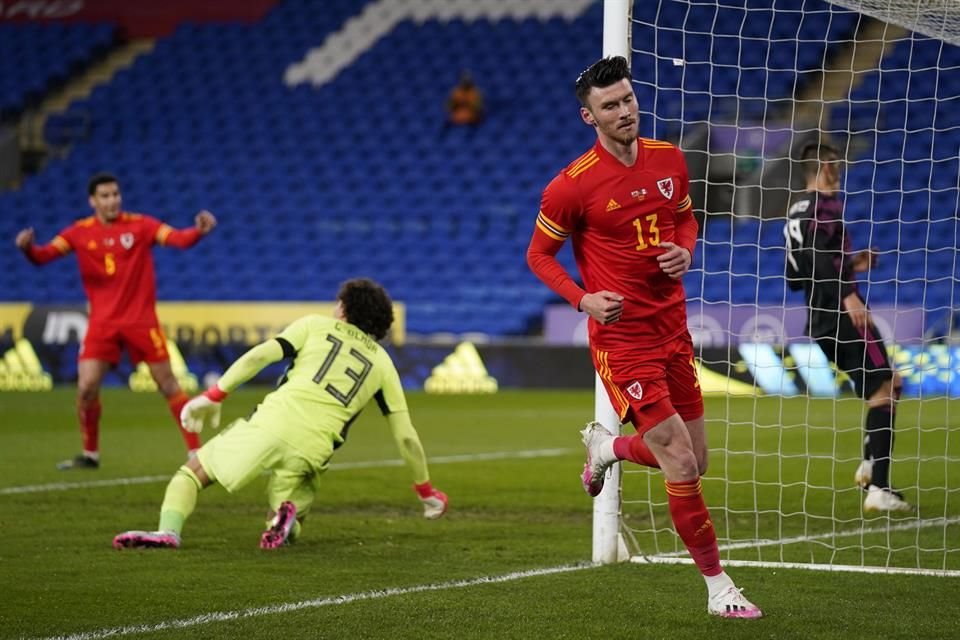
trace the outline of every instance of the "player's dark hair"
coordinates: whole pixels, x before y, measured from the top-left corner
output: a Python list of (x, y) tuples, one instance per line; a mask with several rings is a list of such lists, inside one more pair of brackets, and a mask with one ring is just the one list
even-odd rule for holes
[(576, 97), (582, 106), (587, 107), (587, 96), (593, 87), (602, 88), (615, 84), (621, 80), (631, 78), (629, 66), (626, 59), (622, 56), (611, 56), (599, 60), (582, 72), (576, 79), (575, 88)]
[(118, 178), (112, 174), (105, 172), (100, 172), (93, 175), (88, 182), (88, 195), (93, 196), (96, 192), (98, 186), (105, 184), (119, 184)]
[(840, 154), (838, 149), (829, 143), (819, 142), (811, 142), (803, 146), (799, 155), (804, 174), (804, 179), (809, 180), (815, 178), (820, 170), (820, 166), (822, 162), (836, 160), (840, 158)]
[(337, 295), (337, 299), (342, 303), (345, 317), (348, 322), (356, 326), (379, 341), (385, 337), (393, 322), (394, 318), (392, 300), (383, 287), (370, 279), (362, 278), (348, 280), (343, 283)]

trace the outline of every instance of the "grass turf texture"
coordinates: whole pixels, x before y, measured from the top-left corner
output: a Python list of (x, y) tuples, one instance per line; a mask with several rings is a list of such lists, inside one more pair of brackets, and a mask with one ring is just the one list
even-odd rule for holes
[[(333, 459), (340, 464), (375, 462), (331, 470), (298, 544), (272, 553), (256, 548), (265, 510), (262, 479), (233, 497), (216, 486), (203, 492), (179, 551), (117, 552), (109, 545), (114, 534), (125, 529), (153, 529), (166, 481), (13, 494), (7, 487), (170, 475), (183, 460), (182, 445), (159, 395), (107, 390), (101, 437), (104, 465), (96, 472), (57, 472), (53, 463), (78, 451), (71, 388), (42, 394), (0, 394), (0, 532), (0, 638), (53, 636), (131, 627), (129, 638), (339, 637), (376, 638), (764, 638), (955, 637), (959, 621), (960, 579), (739, 568), (729, 571), (768, 615), (759, 622), (717, 620), (706, 615), (704, 584), (691, 566), (606, 566), (507, 581), (376, 597), (381, 589), (410, 589), (588, 562), (591, 550), (591, 503), (578, 484), (582, 456), (577, 431), (591, 416), (592, 394), (581, 392), (507, 392), (484, 397), (410, 395), (412, 415), (430, 458), (467, 456), (431, 465), (432, 481), (451, 496), (451, 512), (441, 521), (424, 521), (406, 468), (374, 463), (398, 458), (385, 423), (372, 407), (352, 427), (349, 441)], [(723, 499), (736, 510), (715, 515), (720, 536), (743, 540), (757, 535), (753, 505), (763, 510), (780, 499), (782, 512), (802, 514), (783, 518), (783, 530), (760, 531), (764, 536), (812, 533), (833, 527), (820, 512), (837, 514), (837, 529), (896, 522), (903, 518), (859, 518), (859, 494), (847, 489), (859, 446), (860, 402), (767, 398), (753, 398), (714, 398), (707, 401), (711, 447), (715, 449), (705, 488), (711, 505)], [(902, 404), (896, 451), (941, 458), (933, 464), (897, 461), (895, 471), (919, 501), (921, 518), (959, 515), (955, 489), (945, 510), (942, 486), (960, 487), (956, 430), (946, 431), (960, 404), (933, 400)], [(859, 563), (860, 552), (904, 566), (917, 561), (881, 548), (902, 546), (901, 534), (845, 539), (837, 561)], [(822, 543), (725, 553), (725, 557), (824, 561)], [(639, 502), (626, 508), (632, 527), (669, 528), (665, 510)], [(960, 530), (955, 526), (905, 534), (925, 547), (959, 546)], [(234, 394), (225, 406), (225, 421), (249, 412), (264, 391), (254, 389)], [(215, 613), (237, 612), (265, 608), (259, 615), (160, 629), (159, 625)], [(648, 486), (655, 503), (662, 485), (637, 473), (625, 477), (625, 497), (640, 499)], [(534, 458), (470, 459), (473, 454), (561, 449), (568, 452)], [(640, 536), (646, 548), (675, 549), (668, 530)], [(792, 489), (798, 475), (842, 490)], [(375, 596), (350, 603), (317, 602), (350, 594)], [(277, 613), (278, 606), (307, 601), (313, 605)], [(723, 473), (742, 482), (722, 486), (716, 479)], [(939, 562), (958, 569), (957, 552)], [(815, 460), (803, 462), (800, 450), (813, 453)], [(922, 553), (921, 565), (937, 564)]]

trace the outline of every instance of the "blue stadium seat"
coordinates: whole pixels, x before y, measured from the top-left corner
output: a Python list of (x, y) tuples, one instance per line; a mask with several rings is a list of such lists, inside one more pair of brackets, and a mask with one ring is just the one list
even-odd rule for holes
[[(127, 204), (185, 226), (200, 207), (213, 208), (222, 226), (186, 258), (174, 251), (157, 260), (162, 281), (195, 280), (216, 269), (233, 269), (255, 260), (258, 268), (235, 279), (222, 277), (224, 298), (329, 296), (339, 279), (368, 268), (409, 304), (408, 328), (413, 332), (480, 330), (495, 334), (524, 333), (553, 295), (530, 274), (523, 259), (543, 185), (594, 142), (589, 130), (557, 115), (556, 105), (570, 105), (570, 83), (595, 54), (603, 15), (600, 1), (576, 19), (403, 21), (329, 83), (319, 88), (284, 86), (283, 71), (364, 7), (364, 2), (286, 0), (255, 26), (188, 24), (158, 42), (155, 50), (68, 111), (67, 118), (91, 115), (91, 139), (79, 142), (69, 157), (27, 181), (19, 194), (0, 194), (0, 217), (13, 229), (32, 221), (45, 239), (86, 209), (81, 187), (89, 174), (105, 167), (121, 174)], [(634, 59), (644, 135), (675, 133), (695, 123), (732, 117), (758, 117), (792, 98), (807, 72), (821, 67), (825, 36), (840, 42), (857, 28), (857, 15), (819, 0), (798, 0), (798, 11), (782, 11), (774, 0), (750, 2), (750, 17), (735, 3), (635, 3)], [(957, 230), (931, 226), (953, 220), (957, 199), (957, 147), (960, 110), (956, 108), (957, 73), (942, 62), (960, 58), (927, 39), (897, 45), (880, 73), (868, 74), (846, 104), (833, 108), (829, 127), (841, 132), (881, 130), (850, 167), (846, 181), (849, 218), (871, 223), (871, 231), (855, 234), (890, 251), (931, 248), (928, 259), (894, 260), (882, 277), (908, 279), (935, 264), (946, 268)], [(709, 217), (687, 285), (690, 295), (732, 302), (784, 300), (782, 221), (733, 223), (727, 217)], [(477, 131), (442, 130), (443, 99), (462, 68), (471, 68), (487, 98), (490, 116)], [(49, 286), (51, 272), (15, 265), (0, 296), (52, 302), (81, 295), (70, 264), (58, 271), (73, 285)], [(70, 27), (56, 32), (63, 54), (43, 67), (47, 83), (65, 72), (64, 64), (91, 50), (85, 32)], [(917, 301), (917, 295), (879, 286), (870, 295), (881, 302)], [(39, 203), (48, 214), (28, 221), (26, 203)], [(180, 296), (208, 296), (200, 287), (179, 287)], [(6, 56), (7, 25), (0, 25), (0, 56)], [(101, 42), (111, 41), (114, 31), (92, 28)], [(368, 86), (375, 85), (387, 99), (369, 100)], [(537, 123), (535, 135), (517, 124), (518, 118)], [(433, 305), (441, 297), (451, 305), (449, 315)], [(562, 252), (560, 262), (573, 269), (570, 251)], [(342, 105), (362, 105), (346, 118)], [(917, 69), (904, 83), (904, 67)]]

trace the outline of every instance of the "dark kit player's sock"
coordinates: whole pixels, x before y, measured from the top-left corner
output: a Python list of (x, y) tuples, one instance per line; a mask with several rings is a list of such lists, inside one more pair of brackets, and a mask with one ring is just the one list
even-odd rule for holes
[(872, 475), (871, 484), (882, 488), (889, 487), (889, 473), (893, 444), (894, 413), (889, 406), (880, 408), (870, 408), (867, 413), (865, 422), (870, 452), (873, 459)]

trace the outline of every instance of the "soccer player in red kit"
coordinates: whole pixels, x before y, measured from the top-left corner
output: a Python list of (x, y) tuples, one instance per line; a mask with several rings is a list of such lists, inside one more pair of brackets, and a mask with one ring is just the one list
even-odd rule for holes
[[(541, 208), (527, 253), (527, 262), (536, 275), (573, 306), (589, 315), (589, 339), (594, 365), (622, 422), (632, 422), (637, 434), (617, 437), (595, 421), (581, 431), (588, 455), (581, 482), (590, 496), (601, 492), (607, 467), (620, 459), (662, 469), (673, 524), (708, 585), (708, 613), (730, 618), (760, 618), (763, 612), (745, 598), (722, 569), (715, 531), (701, 492), (700, 479), (707, 466), (703, 403), (695, 368), (692, 342), (686, 325), (686, 296), (681, 280), (691, 264), (698, 229), (688, 192), (689, 179), (683, 152), (666, 142), (638, 137), (638, 107), (626, 59), (618, 56), (601, 59), (581, 74), (575, 85), (582, 120), (597, 131), (597, 143), (550, 182), (543, 193)], [(556, 254), (567, 239), (572, 238), (575, 259), (585, 287), (581, 288), (557, 261)]]
[(146, 362), (153, 378), (167, 401), (190, 453), (201, 447), (197, 434), (183, 430), (179, 420), (181, 408), (188, 400), (172, 372), (164, 336), (156, 314), (156, 285), (151, 247), (156, 244), (184, 249), (191, 247), (216, 226), (216, 218), (205, 210), (197, 214), (194, 228), (175, 229), (150, 216), (122, 211), (120, 187), (116, 177), (102, 172), (92, 177), (88, 185), (89, 202), (95, 214), (77, 221), (56, 235), (48, 245), (35, 245), (33, 228), (23, 229), (16, 237), (16, 245), (33, 264), (43, 265), (72, 252), (76, 253), (82, 283), (89, 302), (88, 328), (79, 352), (77, 408), (82, 437), (82, 453), (57, 465), (62, 469), (98, 469), (99, 463), (100, 385), (107, 371), (119, 362), (122, 349), (126, 349), (133, 363)]

